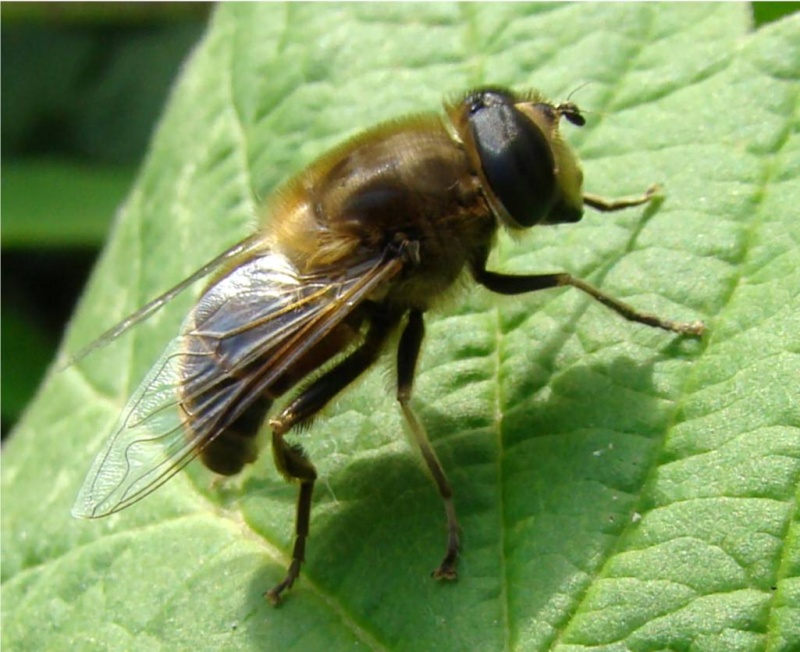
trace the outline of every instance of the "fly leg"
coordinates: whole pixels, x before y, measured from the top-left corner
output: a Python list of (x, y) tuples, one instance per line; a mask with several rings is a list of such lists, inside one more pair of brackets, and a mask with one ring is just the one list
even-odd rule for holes
[[(565, 273), (517, 276), (505, 275), (487, 271), (484, 264), (473, 269), (475, 279), (490, 290), (502, 294), (515, 294), (562, 286), (572, 286), (586, 293), (627, 320), (685, 335), (701, 336), (706, 328), (702, 322), (679, 322), (663, 319), (655, 315), (640, 311), (629, 305), (612, 297), (580, 279)], [(651, 186), (641, 195), (631, 197), (611, 199), (591, 194), (583, 194), (583, 200), (585, 204), (600, 212), (613, 212), (645, 204), (653, 199), (660, 187), (656, 184)]]
[(653, 184), (645, 192), (638, 196), (610, 199), (592, 194), (584, 194), (583, 199), (585, 204), (600, 212), (612, 212), (645, 204), (653, 199), (656, 195), (660, 188), (658, 184)]
[(300, 484), (295, 523), (295, 540), (290, 564), (285, 577), (280, 583), (266, 593), (265, 597), (274, 605), (279, 604), (282, 592), (291, 587), (298, 577), (305, 554), (305, 546), (309, 531), (311, 503), (317, 472), (300, 445), (287, 443), (283, 436), (291, 429), (310, 420), (339, 392), (352, 382), (373, 364), (396, 320), (378, 317), (372, 320), (370, 328), (362, 344), (343, 360), (304, 389), (283, 411), (270, 421), (272, 432), (272, 447), (275, 466), (288, 481), (298, 480)]
[(557, 273), (533, 275), (508, 275), (489, 271), (481, 266), (473, 269), (473, 274), (477, 282), (493, 292), (506, 295), (513, 295), (556, 287), (572, 286), (586, 293), (627, 320), (685, 335), (700, 336), (704, 333), (705, 326), (701, 321), (687, 322), (680, 322), (664, 319), (656, 315), (641, 311), (607, 294), (578, 278), (566, 273)]
[(287, 480), (298, 480), (300, 484), (296, 511), (295, 526), (295, 540), (290, 564), (284, 579), (264, 595), (275, 607), (279, 604), (282, 592), (291, 587), (299, 575), (301, 565), (304, 559), (305, 551), (305, 544), (309, 531), (311, 502), (314, 483), (317, 477), (316, 470), (301, 447), (297, 445), (291, 445), (286, 442), (283, 437), (284, 432), (279, 425), (273, 425), (272, 442), (273, 455), (276, 466)]
[(408, 322), (402, 334), (398, 348), (397, 369), (398, 377), (397, 398), (415, 440), (420, 449), (426, 464), (437, 486), (444, 503), (447, 520), (448, 535), (446, 553), (440, 565), (431, 575), (436, 579), (457, 580), (456, 565), (460, 547), (459, 536), (459, 527), (456, 516), (451, 485), (422, 425), (414, 413), (410, 404), (414, 375), (424, 333), (423, 315), (420, 311), (414, 310), (409, 313)]

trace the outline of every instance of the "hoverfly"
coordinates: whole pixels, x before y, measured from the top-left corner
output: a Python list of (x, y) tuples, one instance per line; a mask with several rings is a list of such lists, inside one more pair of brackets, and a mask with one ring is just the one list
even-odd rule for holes
[(285, 478), (299, 483), (294, 545), (286, 577), (266, 594), (275, 605), (297, 579), (304, 559), (316, 470), (300, 446), (286, 443), (285, 434), (308, 421), (377, 360), (392, 333), (398, 330), (396, 399), (444, 502), (447, 521), (446, 553), (433, 577), (454, 580), (459, 552), (459, 529), (449, 480), (410, 404), (415, 370), (424, 335), (423, 314), (465, 274), (493, 292), (511, 295), (562, 286), (577, 287), (629, 320), (681, 334), (701, 336), (704, 324), (673, 322), (639, 311), (566, 273), (508, 275), (485, 268), (499, 226), (513, 230), (580, 220), (584, 204), (601, 211), (614, 211), (647, 203), (653, 191), (635, 198), (612, 201), (582, 193), (582, 172), (576, 156), (559, 134), (560, 118), (580, 127), (585, 119), (573, 102), (552, 104), (536, 92), (521, 93), (485, 86), (445, 105), (445, 116), (417, 115), (379, 125), (345, 142), (293, 178), (275, 196), (261, 230), (216, 258), (180, 285), (156, 299), (100, 338), (90, 349), (106, 343), (151, 314), (195, 280), (215, 274), (171, 344), (129, 400), (81, 488), (73, 513), (86, 518), (102, 517), (132, 505), (163, 484), (195, 457), (216, 473), (231, 476), (256, 459), (255, 439), (274, 401), (303, 382), (295, 397), (268, 421), (275, 465)]

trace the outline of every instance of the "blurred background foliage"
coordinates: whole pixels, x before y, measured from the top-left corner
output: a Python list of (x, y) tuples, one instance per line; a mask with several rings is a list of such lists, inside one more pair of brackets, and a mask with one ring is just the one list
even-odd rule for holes
[(202, 3), (2, 3), (2, 205), (2, 432), (5, 437), (31, 398), (55, 352), (63, 330), (105, 238), (110, 222), (132, 183), (173, 82), (183, 62), (203, 34), (212, 5)]
[[(2, 156), (0, 208), (2, 220), (2, 398), (2, 432), (5, 437), (31, 398), (51, 359), (116, 211), (132, 183), (171, 86), (183, 62), (203, 34), (212, 5), (205, 3), (4, 3), (0, 9), (2, 33)], [(753, 3), (754, 29), (800, 9), (800, 3)], [(109, 325), (98, 325), (98, 333)]]

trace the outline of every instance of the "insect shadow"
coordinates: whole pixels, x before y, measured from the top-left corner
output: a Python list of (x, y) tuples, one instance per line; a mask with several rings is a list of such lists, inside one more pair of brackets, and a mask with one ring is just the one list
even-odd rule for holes
[[(577, 574), (588, 582), (620, 539), (627, 535), (649, 503), (643, 489), (660, 461), (661, 450), (675, 416), (677, 386), (661, 387), (652, 382), (657, 366), (676, 357), (691, 357), (691, 346), (669, 338), (649, 357), (636, 359), (623, 355), (560, 367), (555, 362), (585, 310), (579, 309), (547, 340), (531, 344), (535, 351), (527, 360), (532, 383), (518, 389), (498, 420), (487, 414), (484, 421), (442, 408), (419, 392), (415, 402), (443, 464), (451, 476), (462, 521), (464, 574), (457, 593), (428, 579), (445, 533), (441, 521), (441, 504), (413, 447), (358, 459), (326, 478), (333, 490), (321, 490), (314, 503), (314, 546), (300, 588), (344, 603), (349, 611), (366, 619), (378, 611), (409, 607), (407, 601), (419, 605), (420, 613), (458, 614), (458, 606), (486, 599), (486, 591), (497, 595), (502, 585), (535, 614), (557, 594), (574, 590)], [(243, 496), (256, 501), (259, 494), (281, 492), (289, 513), (295, 494), (276, 479), (253, 476), (245, 482)], [(268, 563), (253, 581), (247, 596), (257, 595), (283, 568), (283, 560)]]

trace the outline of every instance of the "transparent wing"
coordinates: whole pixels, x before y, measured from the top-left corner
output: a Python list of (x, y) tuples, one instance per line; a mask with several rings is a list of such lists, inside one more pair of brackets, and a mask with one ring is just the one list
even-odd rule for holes
[(123, 410), (103, 448), (97, 456), (80, 490), (72, 511), (73, 516), (91, 518), (103, 516), (128, 506), (167, 480), (193, 457), (191, 442), (182, 436), (183, 419), (176, 407), (176, 390), (180, 377), (179, 371), (183, 337), (179, 337), (172, 341), (160, 359), (144, 379)]
[[(173, 340), (130, 399), (84, 481), (72, 511), (74, 516), (94, 519), (120, 510), (145, 497), (172, 477), (233, 421), (288, 368), (352, 312), (363, 300), (398, 273), (403, 265), (399, 257), (376, 258), (339, 272), (334, 280), (329, 275), (301, 276), (282, 254), (271, 252), (247, 261), (207, 291), (184, 323), (179, 336)], [(183, 402), (192, 405), (191, 417), (180, 407)]]
[(168, 291), (149, 302), (105, 332), (80, 350), (66, 359), (59, 367), (63, 369), (75, 364), (96, 350), (103, 347), (137, 324), (147, 319), (191, 285), (210, 274), (221, 266), (262, 246), (258, 236), (251, 236), (228, 249), (223, 252)]

